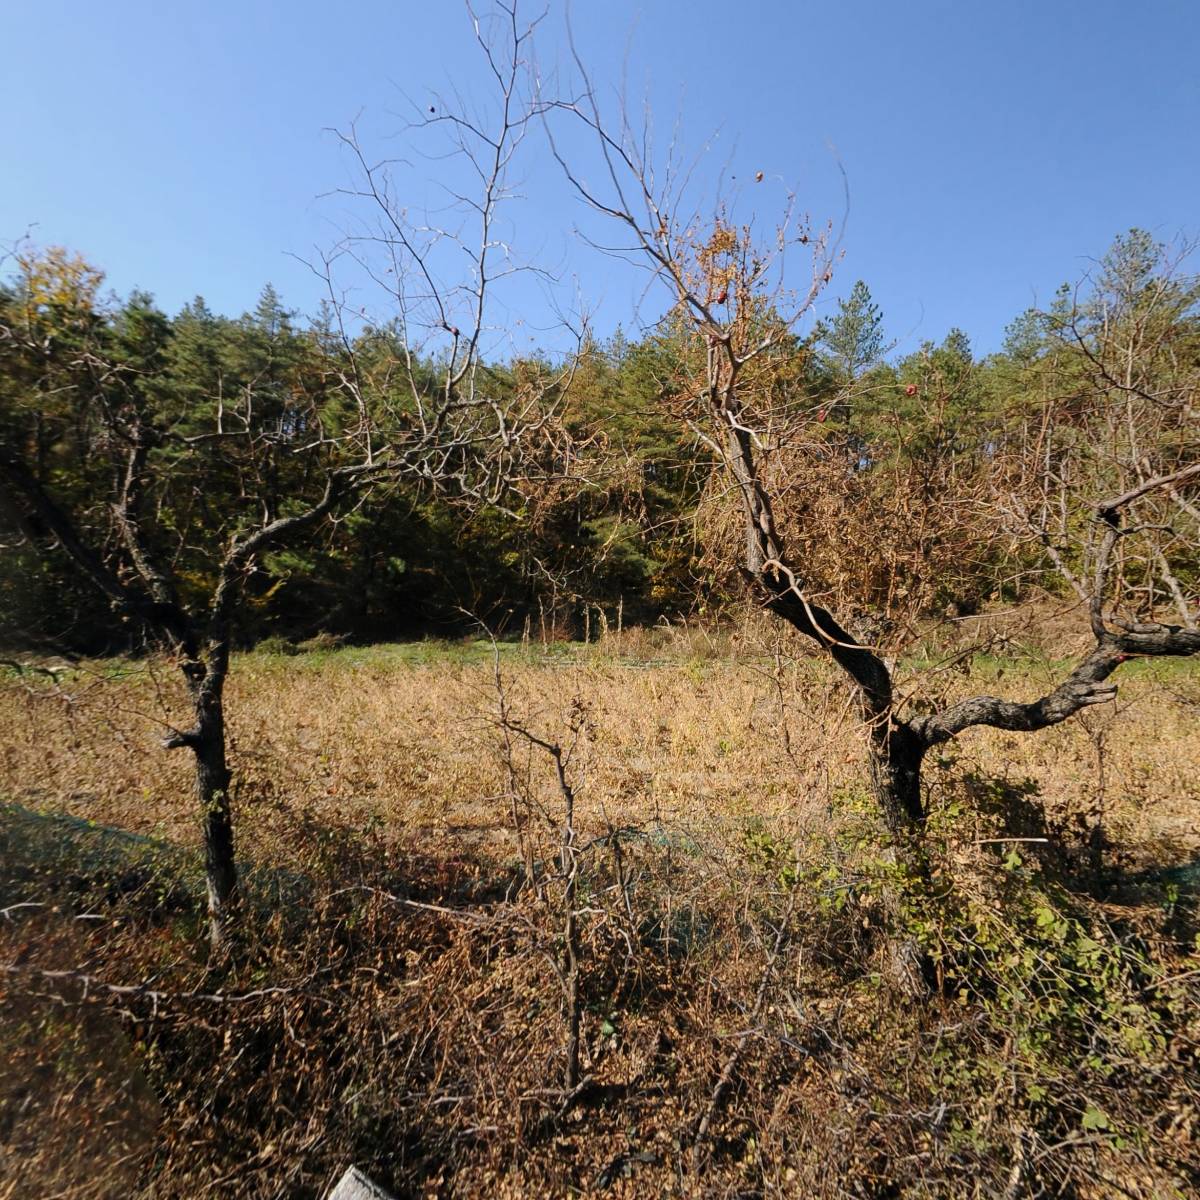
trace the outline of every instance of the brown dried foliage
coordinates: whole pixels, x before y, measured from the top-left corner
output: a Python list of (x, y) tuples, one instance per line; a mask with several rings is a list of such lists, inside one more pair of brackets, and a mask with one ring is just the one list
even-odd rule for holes
[[(510, 721), (552, 740), (583, 730), (569, 767), (577, 793), (582, 1085), (564, 1092), (562, 796), (544, 753), (518, 737), (505, 752), (490, 661), (439, 657), (420, 665), (383, 649), (277, 659), (249, 655), (233, 676), (240, 849), (247, 861), (248, 940), (231, 964), (208, 960), (188, 847), (197, 843), (183, 779), (151, 735), (182, 698), (161, 668), (9, 681), (0, 696), (5, 793), (29, 809), (75, 815), (165, 839), (147, 859), (98, 861), (73, 841), (40, 864), (28, 856), (27, 817), (5, 816), (5, 909), (0, 931), (10, 1072), (4, 1097), (4, 1196), (39, 1170), (63, 1196), (316, 1196), (352, 1160), (404, 1195), (570, 1195), (971, 1196), (979, 1181), (998, 1195), (1020, 1162), (1025, 1194), (1170, 1196), (1197, 1180), (1193, 967), (1179, 949), (1181, 907), (1155, 911), (1138, 892), (1102, 906), (1080, 894), (1070, 902), (1162, 968), (1150, 981), (1178, 1011), (1171, 1045), (1092, 1068), (1052, 1080), (1062, 1100), (1033, 1127), (1020, 1091), (1037, 1080), (1019, 1041), (1005, 1042), (989, 1009), (986, 969), (961, 999), (949, 957), (945, 1000), (910, 1008), (880, 983), (883, 911), (872, 885), (872, 839), (857, 833), (856, 755), (832, 750), (853, 727), (833, 676), (750, 624), (728, 633), (630, 634), (569, 661), (537, 655), (502, 660)], [(1001, 806), (1027, 836), (1051, 836), (1044, 869), (1077, 881), (1094, 866), (1084, 832), (1103, 826), (1107, 868), (1187, 861), (1196, 848), (1195, 674), (1129, 682), (1120, 721), (1106, 708), (1031, 740), (980, 729), (937, 774), (930, 838), (940, 877), (984, 907), (1007, 894)], [(998, 690), (1024, 693), (1055, 668), (1032, 658), (974, 664)], [(1083, 1129), (1084, 1093), (1112, 1128)], [(972, 1076), (934, 1067), (944, 1045)], [(950, 695), (972, 687), (959, 670), (942, 677)], [(967, 797), (969, 816), (941, 816)]]

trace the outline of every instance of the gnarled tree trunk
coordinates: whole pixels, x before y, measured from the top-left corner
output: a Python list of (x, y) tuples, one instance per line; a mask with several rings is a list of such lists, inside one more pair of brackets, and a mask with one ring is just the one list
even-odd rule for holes
[(237, 878), (230, 796), (231, 775), (226, 762), (226, 742), (221, 686), (212, 692), (197, 697), (195, 704), (197, 721), (193, 749), (195, 760), (195, 791), (202, 822), (206, 881), (211, 939), (214, 946), (220, 946), (226, 941), (237, 898)]
[(893, 835), (907, 838), (922, 831), (925, 819), (925, 810), (921, 792), (921, 771), (927, 744), (906, 724), (891, 717), (879, 732), (873, 729), (870, 736), (869, 755), (872, 789), (886, 826)]
[(228, 666), (228, 637), (209, 645), (207, 662), (195, 657), (188, 660), (183, 667), (196, 722), (191, 730), (169, 736), (163, 744), (168, 748), (188, 747), (194, 755), (194, 787), (202, 828), (210, 938), (215, 949), (227, 944), (237, 904), (238, 882), (233, 833), (230, 788), (232, 776), (227, 763), (223, 692)]

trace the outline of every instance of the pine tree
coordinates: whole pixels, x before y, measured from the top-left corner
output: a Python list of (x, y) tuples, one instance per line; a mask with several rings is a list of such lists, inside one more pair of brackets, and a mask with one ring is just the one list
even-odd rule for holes
[(848, 297), (838, 301), (838, 313), (822, 330), (820, 339), (825, 348), (824, 361), (840, 386), (851, 386), (866, 369), (877, 362), (887, 351), (884, 340), (882, 312), (874, 302), (865, 281), (857, 280)]

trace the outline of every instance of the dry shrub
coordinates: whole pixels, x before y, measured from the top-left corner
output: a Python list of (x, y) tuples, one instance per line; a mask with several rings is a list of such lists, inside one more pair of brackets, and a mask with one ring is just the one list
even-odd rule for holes
[[(859, 440), (814, 431), (810, 413), (765, 436), (771, 449), (763, 458), (763, 476), (785, 544), (803, 547), (803, 571), (806, 593), (835, 612), (909, 626), (933, 614), (974, 612), (994, 593), (999, 594), (1008, 569), (1019, 569), (1011, 538), (998, 529), (994, 510), (986, 495), (986, 472), (966, 455), (891, 457), (865, 470), (854, 467), (863, 451)], [(745, 536), (745, 517), (739, 492), (729, 479), (714, 474), (697, 510), (698, 541), (705, 547), (703, 563), (718, 586), (728, 594), (739, 595)]]
[[(1119, 714), (1096, 713), (1033, 740), (982, 732), (932, 774), (929, 888), (899, 877), (884, 853), (860, 785), (843, 695), (818, 662), (760, 653), (743, 629), (740, 662), (696, 655), (647, 667), (620, 663), (602, 646), (573, 660), (512, 657), (504, 670), (512, 720), (556, 740), (586, 699), (586, 735), (569, 768), (578, 796), (581, 1087), (566, 1093), (561, 797), (550, 760), (534, 745), (504, 752), (491, 662), (412, 662), (387, 649), (243, 660), (231, 696), (246, 903), (241, 946), (229, 962), (208, 961), (184, 766), (149, 745), (150, 717), (179, 700), (151, 669), (64, 678), (61, 690), (17, 679), (0, 694), (5, 790), (25, 808), (3, 814), (5, 1006), (15, 1054), (1, 1095), (5, 1188), (44, 1169), (63, 1196), (318, 1196), (351, 1160), (402, 1195), (978, 1196), (1183, 1197), (1197, 1186), (1197, 975), (1186, 887), (1170, 877), (1127, 873), (1114, 891), (1113, 865), (1178, 864), (1196, 853), (1195, 673), (1131, 679)], [(887, 944), (896, 934), (921, 940), (937, 966), (939, 989), (925, 1006), (900, 1002), (886, 983)], [(1070, 815), (1094, 812), (1099, 780), (1108, 842), (1096, 866)], [(1039, 864), (1042, 843), (1000, 841), (1033, 809), (1064, 854)], [(996, 689), (1031, 690), (1038, 665), (976, 663)], [(114, 824), (162, 840), (137, 842), (27, 812), (30, 807)]]

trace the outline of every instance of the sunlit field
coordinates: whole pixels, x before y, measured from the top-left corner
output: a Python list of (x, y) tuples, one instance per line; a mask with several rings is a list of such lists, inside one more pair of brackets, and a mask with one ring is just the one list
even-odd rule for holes
[[(750, 631), (717, 634), (653, 630), (586, 645), (431, 643), (237, 656), (227, 695), (247, 953), (223, 964), (208, 961), (198, 829), (187, 754), (159, 747), (187, 710), (170, 663), (158, 660), (53, 663), (5, 674), (0, 699), (6, 1055), (26, 1068), (4, 1085), (0, 1196), (28, 1194), (30, 1170), (46, 1171), (45, 1195), (319, 1196), (351, 1160), (402, 1195), (998, 1195), (1023, 1161), (1070, 1196), (1188, 1196), (1197, 1178), (1196, 965), (1189, 868), (1200, 850), (1200, 671), (1188, 663), (1127, 665), (1118, 701), (1033, 737), (979, 729), (929, 766), (932, 886), (901, 878), (880, 847), (854, 716), (841, 681), (799, 644)], [(566, 801), (550, 753), (525, 734), (561, 748), (576, 809), (580, 1079), (563, 1088), (570, 1022), (562, 852)], [(1032, 654), (972, 659), (936, 677), (947, 698), (984, 690), (1018, 698), (1041, 691), (1062, 665)], [(934, 952), (943, 987), (934, 1004), (909, 1004), (888, 981), (886, 924), (896, 918)]]
[[(464, 846), (504, 861), (518, 852), (502, 767), (497, 680), (520, 722), (544, 736), (561, 737), (571, 703), (582, 702), (588, 723), (577, 757), (581, 827), (594, 834), (614, 825), (655, 823), (722, 838), (759, 819), (787, 838), (825, 824), (837, 798), (863, 789), (865, 768), (854, 737), (854, 715), (842, 681), (797, 642), (771, 647), (726, 636), (655, 637), (639, 633), (600, 646), (431, 642), (280, 654), (255, 653), (236, 657), (227, 700), (241, 853), (250, 858), (288, 856), (289, 834), (299, 819), (366, 831), (440, 852)], [(1126, 666), (1118, 702), (1030, 738), (981, 727), (933, 761), (934, 787), (965, 778), (1022, 788), (1062, 831), (1078, 816), (1098, 817), (1116, 855), (1185, 856), (1200, 845), (1200, 737), (1195, 736), (1200, 670), (1186, 661)], [(180, 681), (168, 662), (150, 660), (63, 665), (53, 687), (43, 675), (7, 676), (0, 702), (4, 794), (17, 803), (191, 846), (197, 842), (189, 756), (161, 749), (161, 736), (190, 719)], [(937, 686), (948, 701), (983, 689), (1016, 700), (1040, 693), (1064, 673), (1064, 662), (1031, 656), (1007, 660), (979, 657), (946, 673)]]

